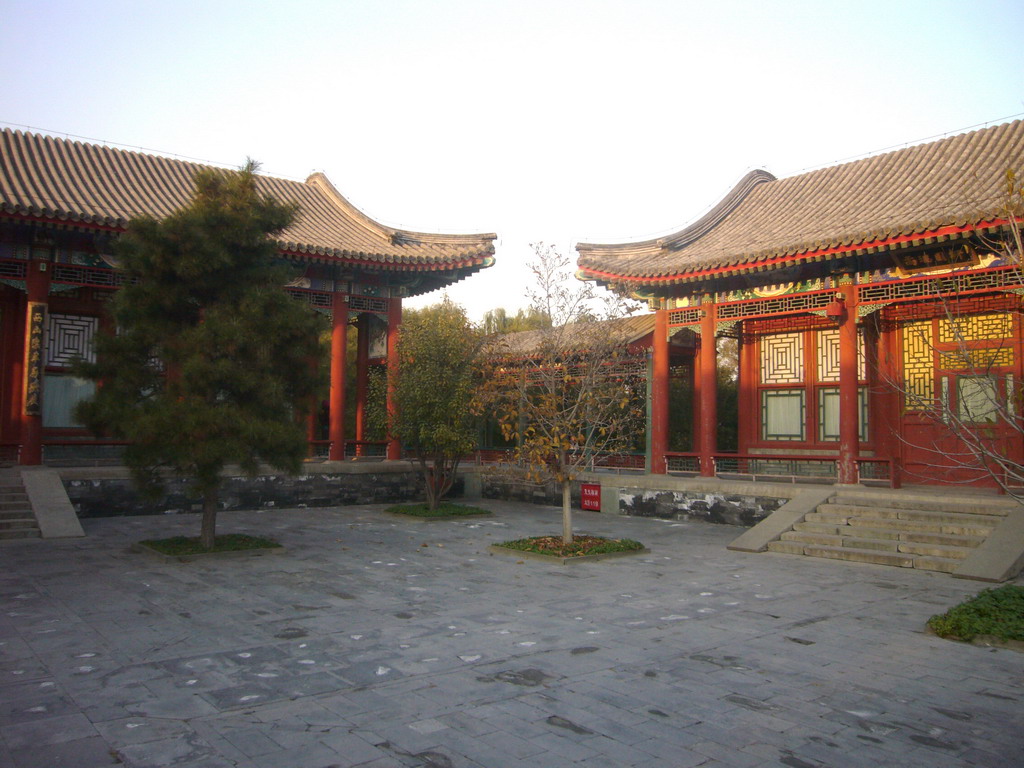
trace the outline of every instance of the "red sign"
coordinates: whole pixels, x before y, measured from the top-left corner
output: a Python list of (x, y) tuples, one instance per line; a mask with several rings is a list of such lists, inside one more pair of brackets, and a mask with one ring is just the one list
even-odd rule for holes
[(601, 511), (601, 486), (598, 484), (581, 484), (581, 508), (584, 510)]

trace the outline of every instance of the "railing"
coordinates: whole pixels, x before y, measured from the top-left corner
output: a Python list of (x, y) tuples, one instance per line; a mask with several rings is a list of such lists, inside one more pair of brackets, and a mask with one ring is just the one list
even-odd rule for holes
[[(348, 438), (345, 442), (345, 459), (349, 460), (357, 458), (382, 458), (386, 457), (387, 441), (360, 441)], [(324, 460), (329, 458), (331, 440), (313, 440), (308, 442), (309, 448), (309, 458)], [(362, 446), (362, 451), (357, 450)]]
[(43, 463), (57, 465), (61, 464), (82, 466), (119, 464), (122, 460), (122, 453), (128, 442), (124, 441), (85, 438), (77, 439), (73, 438), (63, 439), (48, 438), (43, 440), (42, 451)]
[[(839, 457), (798, 454), (749, 454), (723, 453), (712, 456), (716, 477), (735, 479), (763, 479), (792, 482), (834, 482), (837, 476), (836, 464)], [(863, 457), (857, 460), (860, 481), (879, 484), (884, 483), (894, 488), (900, 488), (900, 477), (896, 463), (890, 459)], [(696, 453), (666, 452), (667, 472), (683, 474), (696, 474), (700, 472), (701, 464), (700, 455)]]
[(685, 474), (698, 474), (700, 471), (700, 457), (698, 453), (692, 452), (666, 452), (665, 455), (667, 470), (669, 472)]
[[(357, 455), (365, 458), (384, 458), (387, 454), (388, 441), (368, 441), (346, 440), (345, 444), (346, 446), (345, 454), (347, 458), (355, 458)], [(363, 448), (360, 454), (358, 448)]]

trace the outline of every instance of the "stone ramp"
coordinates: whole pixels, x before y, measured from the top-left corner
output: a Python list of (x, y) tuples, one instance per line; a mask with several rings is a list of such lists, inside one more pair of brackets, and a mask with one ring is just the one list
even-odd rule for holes
[(43, 466), (37, 467), (22, 467), (18, 475), (18, 481), (22, 486), (29, 505), (29, 513), (33, 516), (39, 536), (45, 539), (80, 537), (85, 535), (74, 508), (69, 499), (59, 473), (54, 469)]
[(960, 494), (946, 490), (898, 490), (835, 487), (830, 497), (802, 516), (790, 516), (785, 525), (775, 525), (778, 535), (763, 544), (768, 551), (943, 572), (959, 577), (998, 582), (1013, 578), (1024, 567), (1024, 506), (1010, 498), (991, 495)]

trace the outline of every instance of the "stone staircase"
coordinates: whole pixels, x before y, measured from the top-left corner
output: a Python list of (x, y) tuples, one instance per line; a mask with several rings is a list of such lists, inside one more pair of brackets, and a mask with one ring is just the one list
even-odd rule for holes
[(39, 538), (41, 534), (27, 494), (17, 470), (0, 469), (0, 541), (14, 539)]
[(1006, 516), (1012, 503), (1003, 498), (988, 496), (953, 496), (931, 492), (893, 492), (859, 489), (841, 490), (826, 503), (821, 504), (777, 540), (768, 543), (769, 551), (953, 573), (973, 550), (980, 546)]

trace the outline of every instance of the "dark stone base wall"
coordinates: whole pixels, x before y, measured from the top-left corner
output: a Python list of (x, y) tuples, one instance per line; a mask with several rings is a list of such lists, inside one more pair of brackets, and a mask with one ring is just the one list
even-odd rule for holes
[[(552, 506), (562, 507), (562, 492), (561, 485), (552, 480), (545, 483), (536, 483), (514, 478), (484, 475), (482, 479), (482, 496), (485, 498), (524, 502)], [(581, 500), (580, 482), (573, 482), (570, 493), (573, 508), (579, 509)]]
[[(220, 494), (220, 509), (225, 510), (261, 509), (273, 507), (292, 508), (366, 504), (395, 503), (424, 500), (422, 476), (416, 471), (392, 472), (384, 473), (334, 474), (309, 474), (293, 477), (282, 475), (266, 475), (253, 478), (239, 477), (225, 477)], [(189, 495), (187, 482), (180, 480), (168, 480), (164, 496), (156, 501), (145, 501), (138, 496), (130, 479), (120, 478), (99, 479), (65, 479), (64, 484), (71, 501), (80, 518), (154, 514), (169, 514), (200, 511), (202, 501)], [(459, 478), (450, 495), (457, 496), (463, 493), (463, 480)]]
[(753, 526), (787, 502), (788, 498), (779, 498), (738, 494), (691, 491), (668, 491), (631, 489), (621, 489), (619, 496), (619, 507), (622, 514), (663, 519), (682, 520), (695, 520), (732, 525)]

